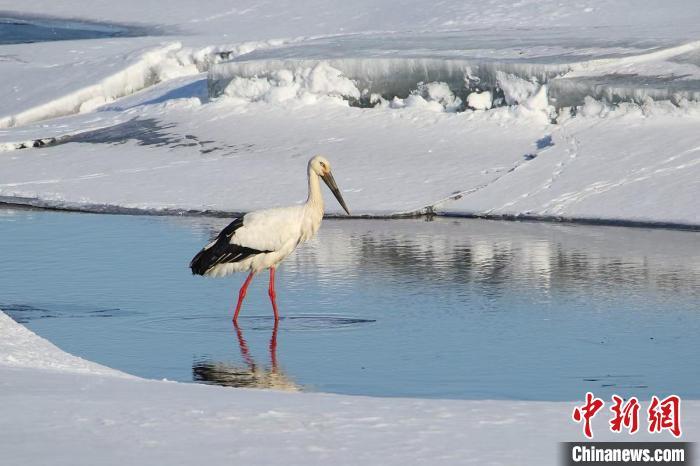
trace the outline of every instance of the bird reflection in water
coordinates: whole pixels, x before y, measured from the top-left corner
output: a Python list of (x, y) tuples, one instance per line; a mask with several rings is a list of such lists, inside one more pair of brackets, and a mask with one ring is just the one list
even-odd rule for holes
[(276, 320), (269, 343), (270, 365), (269, 369), (255, 363), (241, 329), (236, 323), (234, 326), (242, 358), (245, 365), (237, 365), (220, 362), (204, 361), (196, 362), (192, 369), (194, 381), (201, 383), (235, 387), (273, 389), (287, 391), (300, 391), (301, 389), (295, 382), (280, 370), (277, 359), (277, 345), (278, 324)]

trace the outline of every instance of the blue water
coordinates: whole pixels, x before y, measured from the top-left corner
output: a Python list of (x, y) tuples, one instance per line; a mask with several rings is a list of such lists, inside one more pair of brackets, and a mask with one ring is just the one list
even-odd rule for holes
[(580, 399), (587, 389), (602, 397), (615, 393), (643, 398), (672, 392), (688, 398), (700, 398), (700, 234), (693, 232), (452, 219), (420, 220), (325, 220), (317, 239), (298, 250), (279, 270), (277, 291), (282, 320), (275, 332), (268, 298), (266, 275), (255, 277), (244, 306), (238, 331), (231, 326), (231, 313), (243, 275), (214, 280), (191, 276), (187, 266), (191, 257), (227, 219), (82, 214), (0, 209), (0, 309), (68, 352), (144, 377), (243, 386), (276, 387), (363, 395), (554, 400)]
[(0, 14), (0, 45), (66, 40), (75, 40), (117, 37), (130, 37), (146, 35), (146, 29), (137, 27), (102, 23), (24, 16), (7, 16)]

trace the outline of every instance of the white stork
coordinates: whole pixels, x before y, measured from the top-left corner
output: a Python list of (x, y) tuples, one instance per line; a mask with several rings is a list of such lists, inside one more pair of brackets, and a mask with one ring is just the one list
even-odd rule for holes
[(315, 156), (308, 162), (308, 198), (304, 204), (292, 206), (255, 211), (236, 219), (225, 228), (191, 260), (190, 267), (193, 274), (215, 277), (225, 276), (235, 272), (247, 271), (249, 274), (239, 291), (238, 301), (233, 317), (234, 324), (236, 322), (249, 285), (254, 275), (265, 269), (270, 269), (269, 294), (273, 309), (275, 321), (279, 320), (276, 302), (275, 283), (275, 267), (294, 251), (299, 244), (312, 238), (319, 229), (324, 213), (324, 204), (320, 186), (319, 178), (323, 179), (347, 214), (350, 214), (332, 174), (329, 161), (321, 156)]

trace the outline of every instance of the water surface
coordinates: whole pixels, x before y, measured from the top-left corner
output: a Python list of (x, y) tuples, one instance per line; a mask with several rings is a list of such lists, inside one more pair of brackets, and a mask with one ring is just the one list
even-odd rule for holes
[(214, 280), (191, 276), (186, 264), (210, 236), (228, 222), (222, 219), (82, 214), (0, 209), (0, 308), (68, 352), (144, 377), (208, 383), (385, 396), (574, 400), (590, 389), (600, 397), (615, 393), (643, 398), (673, 392), (687, 398), (700, 398), (700, 342), (700, 233), (594, 226), (447, 219), (423, 220), (325, 220), (318, 237), (290, 257), (278, 271), (278, 298), (282, 319), (275, 331), (267, 295), (267, 275), (261, 275), (253, 281), (236, 330), (231, 324), (231, 313), (243, 275)]
[(140, 27), (94, 22), (43, 17), (36, 17), (20, 15), (9, 15), (0, 13), (0, 45), (67, 40), (75, 40), (117, 37), (132, 37), (146, 35), (146, 30)]

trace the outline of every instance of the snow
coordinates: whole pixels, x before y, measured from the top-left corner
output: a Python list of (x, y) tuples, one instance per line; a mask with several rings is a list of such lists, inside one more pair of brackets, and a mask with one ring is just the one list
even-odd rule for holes
[(472, 194), (445, 206), (445, 211), (462, 210), (482, 215), (528, 215), (538, 217), (565, 217), (583, 219), (625, 220), (635, 222), (661, 222), (698, 225), (700, 213), (693, 203), (699, 187), (698, 169), (700, 165), (699, 148), (690, 128), (697, 123), (697, 106), (679, 110), (670, 104), (625, 105), (613, 110), (598, 102), (588, 99), (580, 117), (569, 119), (558, 131), (554, 131), (549, 145), (535, 152), (537, 156), (495, 182)]
[[(699, 225), (700, 215), (693, 199), (700, 173), (692, 135), (699, 116), (696, 102), (700, 97), (700, 27), (691, 19), (697, 3), (684, 0), (661, 6), (651, 2), (589, 0), (578, 6), (551, 1), (448, 2), (427, 14), (422, 2), (406, 2), (397, 13), (392, 2), (364, 2), (351, 6), (336, 2), (277, 2), (272, 6), (250, 1), (231, 6), (223, 0), (213, 1), (204, 11), (194, 2), (181, 0), (166, 12), (157, 2), (96, 3), (87, 11), (77, 0), (57, 3), (36, 0), (0, 8), (26, 18), (31, 14), (136, 25), (146, 36), (3, 46), (0, 85), (8, 93), (0, 106), (0, 198), (8, 202), (86, 210), (178, 212), (222, 211), (231, 214), (305, 199), (304, 161), (318, 152), (328, 156), (353, 214), (371, 216), (411, 215), (429, 212), (464, 215), (600, 220)], [(340, 208), (329, 201), (330, 214), (340, 214)], [(623, 26), (613, 19), (617, 15), (627, 18)]]
[[(570, 420), (574, 402), (470, 401), (356, 397), (338, 395), (257, 390), (146, 380), (133, 377), (70, 356), (0, 313), (0, 396), (4, 405), (1, 419), (3, 460), (9, 464), (87, 465), (92, 464), (226, 464), (237, 461), (252, 464), (341, 464), (396, 465), (405, 464), (558, 464), (558, 442), (582, 440), (581, 428)], [(683, 429), (686, 442), (700, 438), (700, 402), (683, 400)], [(615, 440), (617, 436), (608, 431), (605, 418), (594, 418), (596, 440)], [(640, 431), (634, 440), (674, 440), (669, 433), (650, 435)]]
[[(659, 103), (623, 106), (613, 111), (604, 103), (590, 100), (574, 119), (562, 113), (559, 124), (550, 123), (551, 115), (538, 94), (527, 104), (478, 112), (445, 113), (441, 104), (417, 96), (374, 109), (351, 108), (337, 96), (313, 94), (315, 103), (294, 99), (273, 103), (228, 98), (204, 104), (198, 98), (162, 99), (184, 87), (205, 92), (203, 78), (198, 75), (172, 88), (153, 89), (124, 103), (125, 111), (106, 111), (23, 127), (19, 141), (61, 134), (66, 125), (93, 129), (122, 123), (126, 129), (151, 128), (163, 137), (151, 143), (135, 138), (119, 145), (72, 141), (56, 146), (7, 152), (2, 157), (0, 193), (15, 202), (89, 209), (204, 210), (239, 212), (305, 200), (305, 164), (309, 154), (324, 153), (333, 162), (337, 180), (352, 211), (358, 215), (386, 215), (434, 211), (450, 214), (509, 215), (661, 222), (698, 225), (700, 217), (695, 201), (699, 167), (694, 132), (700, 115), (696, 103), (681, 107)], [(328, 212), (340, 214), (340, 208), (329, 199)], [(428, 113), (416, 103), (438, 106)], [(61, 159), (61, 164), (47, 164), (47, 157)], [(147, 106), (138, 103), (143, 100), (158, 102)], [(538, 148), (542, 140), (550, 140), (550, 144)], [(100, 140), (99, 131), (91, 140)]]
[[(557, 92), (552, 98), (560, 106), (578, 105), (587, 92), (595, 94), (603, 89), (619, 98), (629, 98), (636, 93), (669, 99), (670, 92), (663, 93), (662, 88), (669, 88), (693, 96), (698, 89), (698, 41), (661, 40), (650, 43), (633, 40), (591, 38), (588, 42), (582, 38), (569, 38), (564, 34), (536, 32), (528, 38), (524, 47), (522, 38), (505, 29), (497, 34), (470, 31), (414, 34), (391, 33), (373, 33), (327, 37), (297, 41), (284, 46), (255, 51), (228, 62), (213, 65), (210, 77), (215, 95), (234, 76), (253, 76), (296, 66), (310, 66), (325, 60), (370, 92), (387, 95), (404, 95), (419, 82), (444, 81), (452, 88), (497, 88), (504, 79), (511, 75), (531, 82), (530, 86), (552, 82)], [(518, 92), (529, 91), (521, 85), (512, 90)], [(509, 99), (508, 104), (516, 103), (518, 99)], [(646, 89), (652, 83), (656, 88)]]
[[(20, 85), (14, 85), (13, 90), (17, 97), (10, 109), (18, 107), (27, 109), (0, 118), (0, 128), (26, 125), (32, 122), (75, 113), (84, 113), (92, 111), (104, 104), (159, 82), (188, 72), (196, 74), (196, 67), (175, 71), (178, 67), (170, 63), (172, 53), (181, 48), (180, 44), (174, 43), (164, 47), (147, 51), (134, 57), (99, 57), (108, 59), (113, 63), (117, 58), (123, 61), (123, 68), (113, 74), (101, 78), (100, 74), (105, 74), (109, 71), (97, 66), (90, 67), (96, 71), (76, 80), (72, 63), (63, 66), (52, 64), (50, 68), (59, 68), (48, 73), (59, 74), (58, 79), (48, 79), (47, 72), (39, 66), (22, 66), (17, 69), (17, 75), (2, 75), (5, 79), (10, 78), (13, 85), (21, 77)], [(71, 87), (76, 87), (75, 91), (41, 104), (41, 98), (48, 100), (44, 93), (66, 92)], [(97, 80), (97, 84), (86, 84)], [(37, 58), (31, 57), (32, 63)]]
[(0, 310), (0, 333), (4, 337), (0, 341), (0, 367), (7, 368), (29, 368), (44, 371), (67, 373), (76, 373), (96, 375), (107, 375), (117, 377), (130, 377), (123, 373), (74, 356), (63, 352), (51, 343), (39, 337), (23, 326), (15, 322), (8, 316)]
[(71, 114), (91, 112), (118, 99), (159, 83), (197, 74), (214, 62), (221, 59), (220, 53), (225, 52), (229, 58), (283, 42), (274, 40), (197, 48), (184, 47), (182, 42), (151, 37), (140, 38), (100, 40), (90, 47), (81, 47), (81, 41), (74, 41), (15, 45), (6, 47), (12, 49), (0, 79), (2, 86), (11, 90), (0, 110), (0, 129), (25, 125), (33, 122)]
[[(494, 115), (433, 112), (429, 121), (421, 108), (364, 110), (340, 104), (335, 98), (307, 106), (295, 100), (272, 105), (265, 102), (243, 103), (226, 99), (203, 105), (190, 99), (160, 104), (143, 113), (139, 108), (127, 110), (143, 124), (153, 120), (167, 137), (159, 143), (139, 145), (141, 141), (131, 140), (121, 144), (68, 143), (55, 147), (61, 149), (61, 165), (46, 164), (46, 156), (55, 152), (51, 147), (8, 152), (3, 161), (4, 171), (0, 173), (1, 194), (34, 202), (73, 207), (107, 205), (146, 209), (210, 210), (236, 212), (304, 201), (306, 197), (306, 163), (310, 154), (325, 153), (333, 165), (336, 179), (352, 212), (357, 214), (388, 215), (399, 212), (415, 212), (468, 186), (484, 184), (499, 176), (501, 168), (518, 163), (547, 132), (546, 119), (536, 115), (522, 122), (506, 108)], [(495, 141), (501, 141), (504, 122), (511, 122), (510, 139), (494, 152)], [(466, 172), (458, 172), (453, 168), (468, 159), (471, 166)], [(327, 211), (340, 213), (340, 207), (328, 198)], [(367, 176), (368, 169), (376, 175)]]
[(244, 102), (252, 102), (262, 100), (271, 103), (279, 103), (291, 100), (298, 100), (303, 103), (312, 104), (316, 102), (318, 96), (360, 98), (360, 92), (351, 80), (343, 76), (341, 72), (324, 62), (320, 62), (313, 67), (297, 69), (293, 72), (289, 70), (278, 70), (268, 79), (255, 76), (248, 78), (237, 76), (233, 78), (223, 91), (225, 95)]
[(534, 82), (523, 79), (516, 76), (507, 74), (501, 71), (497, 71), (497, 79), (498, 85), (503, 91), (505, 101), (507, 105), (516, 105), (525, 102), (539, 90), (539, 86), (537, 82)]
[(26, 13), (158, 26), (160, 30), (169, 31), (176, 28), (186, 34), (225, 34), (233, 39), (299, 35), (300, 30), (309, 35), (346, 33), (360, 31), (409, 31), (478, 29), (483, 31), (500, 33), (509, 29), (530, 29), (534, 31), (553, 27), (579, 35), (583, 32), (595, 26), (597, 34), (607, 37), (630, 36), (640, 39), (687, 38), (699, 31), (695, 17), (699, 6), (691, 0), (677, 0), (661, 3), (651, 0), (589, 0), (563, 6), (559, 0), (507, 0), (483, 2), (447, 2), (436, 8), (426, 11), (424, 2), (413, 0), (402, 2), (399, 9), (394, 2), (361, 0), (352, 4), (314, 0), (301, 4), (292, 0), (269, 2), (246, 0), (237, 2), (234, 8), (227, 0), (212, 0), (204, 10), (199, 3), (181, 0), (166, 9), (156, 0), (127, 0), (118, 4), (105, 0), (96, 0), (88, 10), (81, 0), (67, 0), (59, 3), (48, 0), (35, 0), (23, 3), (20, 8), (11, 0), (2, 0), (0, 10), (8, 12), (19, 10)]
[(481, 92), (476, 91), (471, 93), (467, 97), (467, 105), (471, 108), (475, 110), (489, 110), (492, 106), (492, 96), (491, 92), (487, 91)]

